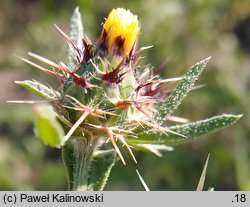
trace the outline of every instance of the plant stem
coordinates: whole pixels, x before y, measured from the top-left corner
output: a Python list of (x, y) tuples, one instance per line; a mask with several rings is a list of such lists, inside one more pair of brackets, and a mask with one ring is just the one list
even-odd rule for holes
[(63, 148), (63, 155), (64, 163), (66, 167), (68, 174), (69, 186), (69, 190), (78, 191), (86, 191), (93, 190), (92, 187), (89, 182), (90, 170), (93, 154), (99, 142), (98, 138), (93, 139), (92, 137), (88, 137), (84, 136), (86, 137), (71, 137)]

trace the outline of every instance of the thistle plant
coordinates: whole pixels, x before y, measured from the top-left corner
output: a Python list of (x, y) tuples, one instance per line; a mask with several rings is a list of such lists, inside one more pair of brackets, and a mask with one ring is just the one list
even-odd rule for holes
[[(58, 31), (64, 36), (68, 44), (68, 52), (66, 61), (57, 63), (53, 62), (48, 59), (30, 52), (27, 54), (35, 60), (21, 59), (27, 63), (59, 80), (60, 86), (56, 89), (35, 80), (15, 81), (20, 85), (46, 100), (47, 105), (35, 104), (35, 111), (37, 112), (36, 129), (37, 136), (48, 146), (62, 148), (63, 159), (68, 175), (69, 190), (103, 190), (114, 164), (120, 160), (126, 166), (126, 161), (124, 153), (129, 153), (132, 160), (137, 163), (136, 157), (133, 152), (137, 150), (149, 151), (156, 155), (161, 157), (161, 151), (173, 150), (173, 146), (193, 140), (203, 135), (234, 123), (242, 116), (226, 114), (191, 123), (179, 117), (173, 116), (173, 113), (190, 90), (194, 89), (194, 83), (202, 72), (210, 58), (205, 59), (195, 64), (181, 77), (162, 79), (154, 71), (152, 67), (140, 65), (142, 51), (150, 47), (138, 47), (138, 39), (140, 35), (140, 24), (137, 17), (128, 10), (121, 8), (112, 10), (104, 23), (100, 38), (93, 44), (84, 33), (80, 14), (78, 7), (71, 17), (69, 35), (64, 32), (57, 26)], [(169, 87), (176, 83), (174, 91)], [(172, 121), (179, 122), (177, 125), (173, 125)]]

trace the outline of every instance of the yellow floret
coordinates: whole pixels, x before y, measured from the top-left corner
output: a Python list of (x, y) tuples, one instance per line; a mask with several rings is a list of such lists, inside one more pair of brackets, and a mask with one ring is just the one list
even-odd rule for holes
[(139, 31), (139, 25), (137, 16), (132, 14), (129, 10), (126, 10), (122, 8), (117, 8), (119, 9), (113, 9), (106, 20), (102, 28), (106, 31), (107, 35), (107, 45), (108, 51), (109, 53), (117, 55), (117, 49), (118, 51), (123, 57), (127, 57), (131, 50), (137, 38)]

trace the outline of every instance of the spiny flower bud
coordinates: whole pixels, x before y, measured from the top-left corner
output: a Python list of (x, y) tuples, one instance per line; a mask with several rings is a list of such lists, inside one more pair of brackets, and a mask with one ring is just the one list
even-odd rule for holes
[(103, 25), (103, 29), (101, 37), (99, 44), (99, 54), (102, 56), (109, 54), (125, 58), (128, 56), (134, 45), (138, 36), (140, 28), (139, 29), (139, 24), (137, 16), (132, 14), (129, 10), (126, 10), (122, 8), (117, 8), (119, 9), (113, 9), (111, 12)]

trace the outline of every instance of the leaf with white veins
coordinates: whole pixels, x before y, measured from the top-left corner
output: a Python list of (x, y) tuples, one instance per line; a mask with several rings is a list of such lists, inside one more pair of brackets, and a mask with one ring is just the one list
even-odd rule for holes
[[(150, 130), (143, 132), (137, 134), (138, 138), (130, 137), (127, 138), (127, 142), (131, 145), (146, 144), (165, 144), (169, 146), (172, 146), (184, 143), (195, 139), (200, 136), (213, 132), (222, 128), (233, 124), (239, 120), (242, 116), (243, 115), (238, 115), (222, 114), (224, 115), (216, 116), (203, 120), (175, 126), (169, 127), (169, 130), (176, 132), (177, 133), (168, 133), (167, 135), (161, 132), (153, 130)], [(179, 136), (182, 135), (184, 136)]]
[(188, 93), (192, 88), (195, 82), (198, 78), (200, 74), (201, 74), (207, 63), (210, 59), (210, 57), (207, 58), (197, 63), (191, 67), (183, 78), (176, 87), (174, 91), (167, 99), (163, 104), (161, 104), (154, 116), (154, 118), (158, 123), (163, 124), (165, 121), (166, 116), (169, 116), (180, 104), (183, 99)]

